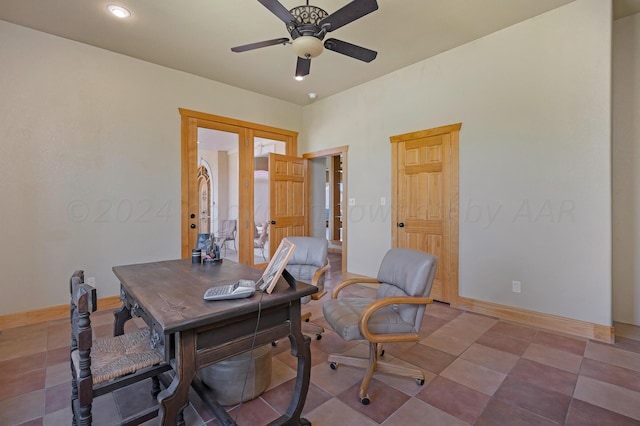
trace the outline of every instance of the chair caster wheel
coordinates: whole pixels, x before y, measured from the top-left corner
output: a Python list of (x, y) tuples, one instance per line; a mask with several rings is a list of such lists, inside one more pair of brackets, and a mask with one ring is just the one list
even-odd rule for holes
[(278, 346), (277, 345), (277, 341), (272, 341), (274, 342), (271, 342), (272, 347)]
[(416, 379), (417, 384), (421, 386), (423, 386), (425, 382), (425, 380), (423, 379)]
[(333, 370), (337, 370), (338, 366), (338, 364), (334, 362), (331, 362), (330, 364), (330, 368)]
[(322, 335), (321, 334), (317, 334), (316, 336), (316, 340), (320, 340), (322, 339)]
[(364, 405), (368, 405), (370, 404), (370, 400), (368, 396), (364, 396), (366, 397), (361, 398), (361, 403)]

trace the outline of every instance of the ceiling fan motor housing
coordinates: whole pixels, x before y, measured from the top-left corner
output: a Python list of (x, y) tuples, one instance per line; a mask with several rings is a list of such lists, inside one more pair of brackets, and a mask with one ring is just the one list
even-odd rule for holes
[(326, 31), (322, 31), (319, 23), (329, 15), (326, 11), (315, 6), (304, 5), (296, 7), (290, 10), (291, 15), (295, 18), (295, 22), (287, 26), (287, 28), (293, 40), (292, 44), (294, 50), (299, 57), (308, 59), (316, 57), (320, 55), (324, 49), (322, 41)]
[(310, 24), (319, 28), (320, 27), (319, 23), (325, 18), (330, 15), (326, 11), (318, 7), (306, 5), (307, 6), (299, 6), (294, 8), (290, 10), (291, 15), (296, 19), (297, 23), (301, 25)]

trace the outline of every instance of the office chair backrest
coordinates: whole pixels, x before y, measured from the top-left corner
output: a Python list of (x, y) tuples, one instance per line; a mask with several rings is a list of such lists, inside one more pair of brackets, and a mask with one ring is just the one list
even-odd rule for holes
[[(286, 238), (288, 238), (296, 247), (286, 266), (287, 271), (293, 275), (298, 280), (305, 282), (310, 283), (316, 271), (327, 264), (328, 242), (325, 238), (291, 236)], [(317, 287), (322, 290), (324, 288), (325, 274), (322, 274), (318, 280)]]
[[(397, 248), (392, 248), (384, 256), (376, 279), (382, 283), (378, 289), (376, 298), (399, 296), (412, 296), (429, 297), (435, 275), (437, 263), (437, 257), (427, 253), (411, 249)], [(408, 323), (413, 324), (415, 332), (419, 331), (426, 305), (398, 305), (394, 308), (399, 312), (402, 319)]]

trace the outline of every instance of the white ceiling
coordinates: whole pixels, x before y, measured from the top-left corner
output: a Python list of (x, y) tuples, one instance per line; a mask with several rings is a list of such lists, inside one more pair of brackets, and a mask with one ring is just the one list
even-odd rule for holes
[[(331, 33), (332, 37), (378, 51), (378, 56), (372, 63), (365, 63), (328, 50), (312, 60), (310, 75), (302, 82), (293, 81), (296, 57), (290, 45), (278, 45), (242, 53), (231, 53), (230, 47), (288, 36), (285, 26), (277, 17), (255, 0), (1, 0), (0, 5), (0, 19), (245, 89), (301, 105), (310, 104), (308, 93), (315, 92), (320, 99), (373, 79), (573, 1), (567, 0), (378, 0), (378, 10)], [(614, 0), (614, 16), (621, 17), (640, 11), (640, 0)], [(120, 21), (107, 13), (106, 6), (113, 3), (124, 6), (132, 12), (132, 18)], [(310, 4), (323, 8), (330, 14), (346, 4), (350, 0), (311, 0)], [(279, 0), (288, 9), (304, 4), (305, 0)]]

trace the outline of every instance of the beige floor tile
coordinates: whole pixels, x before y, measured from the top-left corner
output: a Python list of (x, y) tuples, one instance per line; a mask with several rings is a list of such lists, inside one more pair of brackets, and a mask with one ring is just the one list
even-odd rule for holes
[(573, 373), (578, 373), (583, 357), (578, 355), (541, 345), (537, 344), (531, 344), (527, 349), (523, 355), (524, 358)]
[(611, 384), (602, 382), (591, 378), (580, 376), (577, 382), (574, 397), (578, 399), (609, 410), (635, 419), (640, 421), (640, 393)]
[(71, 381), (72, 376), (71, 373), (69, 362), (64, 362), (58, 364), (52, 365), (47, 367), (46, 372), (45, 387), (47, 388), (63, 383)]
[(467, 346), (476, 340), (492, 327), (494, 326), (497, 321), (496, 319), (479, 315), (467, 313), (463, 313), (463, 314), (454, 319), (447, 324), (436, 331), (431, 335), (442, 336), (453, 336), (457, 339), (467, 342)]
[(585, 357), (608, 363), (640, 372), (640, 354), (620, 349), (610, 345), (592, 342), (589, 342), (585, 352)]
[(461, 359), (456, 359), (453, 363), (446, 368), (440, 375), (444, 377), (490, 396), (494, 394), (506, 377), (506, 374), (501, 373), (483, 366)]
[(508, 374), (518, 361), (519, 357), (513, 354), (501, 351), (478, 344), (473, 343), (466, 351), (460, 355), (460, 358), (505, 374)]
[(334, 425), (365, 426), (370, 426), (379, 425), (375, 421), (349, 407), (335, 398), (326, 402), (307, 414), (305, 418), (315, 425), (320, 426), (325, 425), (329, 426)]
[(473, 342), (476, 339), (464, 339), (455, 335), (455, 330), (445, 330), (441, 332), (442, 328), (419, 342), (422, 344), (434, 348), (452, 355), (457, 356), (464, 352)]
[(8, 425), (15, 425), (20, 424), (32, 419), (38, 418), (44, 415), (45, 407), (45, 391), (43, 389), (15, 397), (2, 400), (0, 400), (0, 423)]
[(431, 405), (417, 399), (412, 398), (399, 409), (382, 424), (385, 426), (397, 426), (420, 425), (427, 424), (431, 426), (464, 426), (469, 424)]
[(46, 415), (43, 419), (43, 426), (67, 426), (71, 424), (72, 420), (72, 415), (71, 411), (68, 407), (67, 409), (62, 409)]
[(363, 380), (364, 373), (364, 369), (343, 365), (339, 366), (337, 370), (331, 370), (328, 364), (321, 364), (311, 368), (311, 375), (313, 383), (333, 395), (337, 395), (354, 385), (355, 383), (359, 383)]
[(493, 327), (498, 321), (498, 319), (482, 315), (466, 312), (465, 312), (450, 323), (458, 325), (464, 325), (467, 327), (477, 330), (483, 330), (482, 332), (486, 331)]
[[(423, 370), (425, 377), (425, 381), (423, 385), (418, 384), (415, 378), (386, 374), (375, 374), (374, 377), (378, 380), (410, 396), (414, 396), (422, 390), (424, 386), (436, 377), (436, 374)], [(385, 355), (385, 361), (395, 365), (416, 369), (417, 367), (412, 365), (397, 358), (389, 358)]]
[(295, 377), (296, 377), (296, 371), (292, 369), (287, 365), (273, 356), (272, 361), (272, 375), (270, 384), (268, 388), (269, 389), (273, 388)]

